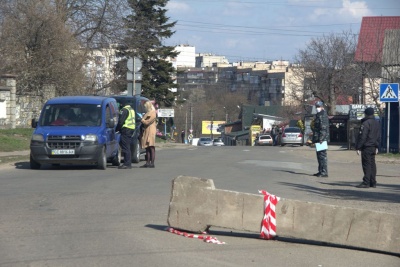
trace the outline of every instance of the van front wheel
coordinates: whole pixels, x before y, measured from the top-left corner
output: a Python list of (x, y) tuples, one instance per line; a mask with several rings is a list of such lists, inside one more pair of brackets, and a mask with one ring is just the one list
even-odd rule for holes
[(32, 155), (30, 155), (30, 168), (33, 169), (40, 169), (41, 165), (32, 158)]
[(98, 159), (98, 169), (105, 170), (106, 170), (107, 166), (107, 159), (106, 155), (105, 148), (102, 148), (101, 152)]

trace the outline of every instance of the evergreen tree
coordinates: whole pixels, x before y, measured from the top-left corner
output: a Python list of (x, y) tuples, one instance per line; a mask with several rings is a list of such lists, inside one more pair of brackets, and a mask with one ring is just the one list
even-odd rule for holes
[(125, 18), (127, 33), (122, 50), (120, 47), (119, 54), (125, 58), (133, 57), (137, 57), (142, 60), (143, 64), (141, 71), (142, 73), (142, 95), (152, 99), (155, 99), (157, 103), (164, 103), (165, 106), (171, 106), (175, 98), (175, 94), (170, 91), (169, 89), (178, 87), (173, 78), (174, 69), (171, 63), (167, 62), (166, 59), (176, 57), (178, 53), (174, 51), (174, 47), (170, 46), (164, 46), (163, 41), (172, 36), (174, 32), (171, 30), (177, 22), (168, 22), (169, 18), (166, 15), (167, 10), (164, 8), (169, 0), (127, 0), (132, 12)]

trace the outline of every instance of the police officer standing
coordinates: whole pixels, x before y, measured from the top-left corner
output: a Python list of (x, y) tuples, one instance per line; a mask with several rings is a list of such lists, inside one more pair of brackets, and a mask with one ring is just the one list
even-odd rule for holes
[[(319, 101), (315, 103), (317, 112), (316, 117), (314, 121), (313, 134), (313, 144), (318, 143), (322, 144), (325, 141), (329, 141), (329, 119), (324, 107), (323, 101)], [(327, 150), (316, 151), (318, 163), (318, 173), (314, 174), (314, 176), (321, 177), (328, 177), (328, 170)]]
[(366, 108), (364, 112), (365, 116), (361, 121), (361, 125), (359, 134), (358, 139), (356, 145), (357, 155), (359, 155), (361, 150), (362, 169), (364, 174), (363, 178), (363, 182), (355, 187), (362, 188), (376, 187), (376, 175), (377, 171), (376, 167), (375, 156), (378, 152), (381, 136), (380, 125), (379, 121), (375, 119), (374, 114), (374, 108)]
[(130, 149), (135, 128), (135, 113), (131, 106), (124, 100), (120, 102), (120, 107), (122, 107), (120, 110), (119, 120), (117, 125), (116, 130), (121, 132), (121, 137), (120, 141), (121, 153), (124, 158), (124, 164), (119, 165), (118, 169), (132, 169), (131, 162), (131, 149)]

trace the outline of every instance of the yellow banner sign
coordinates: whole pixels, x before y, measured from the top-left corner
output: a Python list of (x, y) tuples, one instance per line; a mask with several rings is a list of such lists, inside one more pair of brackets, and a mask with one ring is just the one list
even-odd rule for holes
[(217, 125), (221, 124), (225, 124), (225, 121), (212, 121), (212, 124), (211, 121), (202, 121), (202, 134), (205, 135), (210, 135), (211, 133), (211, 128), (212, 130), (212, 134), (214, 135), (218, 135), (221, 133), (217, 131), (219, 126)]

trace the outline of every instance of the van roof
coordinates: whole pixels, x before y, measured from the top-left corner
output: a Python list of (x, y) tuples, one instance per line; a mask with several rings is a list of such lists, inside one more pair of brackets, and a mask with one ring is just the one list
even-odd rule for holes
[(56, 97), (49, 100), (48, 100), (46, 104), (67, 104), (65, 103), (74, 104), (100, 104), (104, 101), (108, 99), (116, 101), (113, 98), (100, 96), (63, 96), (61, 97)]

